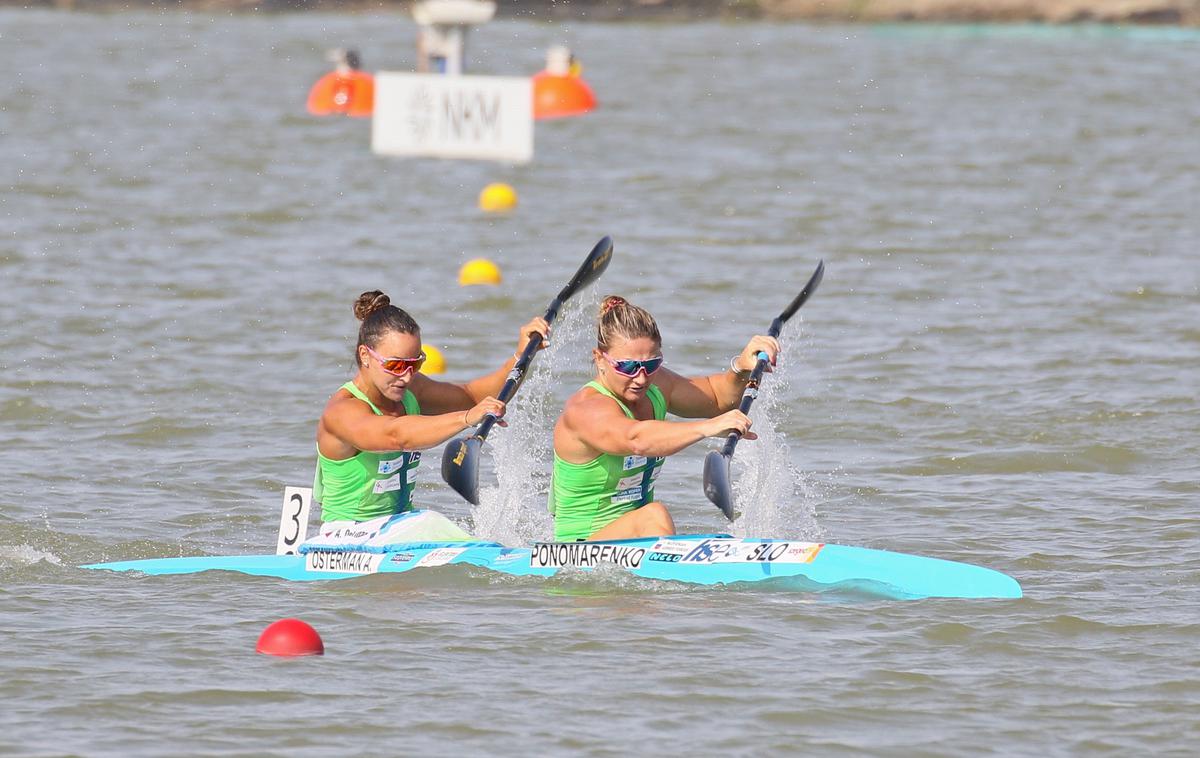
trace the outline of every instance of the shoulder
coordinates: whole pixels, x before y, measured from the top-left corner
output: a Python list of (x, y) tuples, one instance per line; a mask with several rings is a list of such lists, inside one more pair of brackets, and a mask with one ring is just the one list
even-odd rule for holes
[(596, 415), (604, 415), (614, 413), (623, 416), (616, 401), (593, 388), (585, 386), (571, 396), (567, 401), (564, 407), (563, 417), (569, 423), (576, 421), (581, 421)]
[(369, 410), (366, 404), (352, 394), (343, 386), (333, 393), (327, 402), (322, 417), (339, 416), (348, 413), (354, 413), (360, 409)]

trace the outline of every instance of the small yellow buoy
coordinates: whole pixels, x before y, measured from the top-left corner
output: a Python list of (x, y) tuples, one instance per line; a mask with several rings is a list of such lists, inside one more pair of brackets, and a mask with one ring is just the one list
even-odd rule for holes
[(445, 373), (445, 362), (443, 354), (435, 347), (424, 343), (421, 350), (425, 353), (426, 359), (419, 372), (427, 375), (440, 374)]
[(514, 208), (518, 201), (516, 192), (510, 185), (502, 183), (492, 183), (483, 188), (479, 196), (479, 206), (481, 210), (488, 212), (499, 212), (508, 211)]
[(459, 282), (461, 286), (480, 285), (498, 285), (501, 281), (501, 272), (497, 265), (486, 259), (480, 258), (467, 261), (461, 268), (459, 274)]

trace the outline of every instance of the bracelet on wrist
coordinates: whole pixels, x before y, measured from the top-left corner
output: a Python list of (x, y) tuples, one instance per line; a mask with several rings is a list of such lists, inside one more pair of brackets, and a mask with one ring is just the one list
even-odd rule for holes
[(471, 425), (468, 420), (469, 410), (465, 410), (463, 416), (462, 422), (465, 428), (469, 428)]
[(741, 370), (736, 367), (736, 360), (740, 356), (736, 355), (730, 358), (730, 369), (738, 379), (748, 379), (752, 372), (752, 370)]

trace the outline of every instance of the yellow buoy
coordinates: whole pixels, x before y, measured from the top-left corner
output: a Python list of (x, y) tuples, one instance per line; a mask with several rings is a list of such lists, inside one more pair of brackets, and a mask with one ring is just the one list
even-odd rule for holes
[(459, 274), (459, 282), (461, 286), (480, 285), (498, 285), (501, 281), (501, 272), (497, 265), (489, 260), (480, 258), (467, 261), (461, 268)]
[(510, 185), (502, 183), (492, 183), (483, 188), (478, 199), (480, 209), (487, 212), (500, 212), (512, 210), (517, 204), (518, 200), (516, 192)]
[(437, 348), (427, 344), (422, 344), (422, 351), (425, 353), (426, 359), (420, 371), (425, 375), (441, 374), (445, 372), (445, 360), (443, 354)]

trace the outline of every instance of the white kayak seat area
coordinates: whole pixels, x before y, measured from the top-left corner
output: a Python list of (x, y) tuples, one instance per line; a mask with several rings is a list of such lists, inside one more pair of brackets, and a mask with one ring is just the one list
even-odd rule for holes
[(348, 520), (324, 522), (315, 536), (304, 541), (297, 549), (302, 554), (317, 550), (324, 551), (334, 550), (338, 551), (387, 552), (387, 546), (404, 543), (410, 545), (416, 542), (474, 542), (475, 538), (446, 517), (434, 511), (420, 509), (360, 522)]

